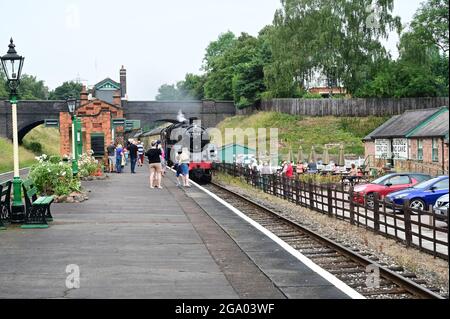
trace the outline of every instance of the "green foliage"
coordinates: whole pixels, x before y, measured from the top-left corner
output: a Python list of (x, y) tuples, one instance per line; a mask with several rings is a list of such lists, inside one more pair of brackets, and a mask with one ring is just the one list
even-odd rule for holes
[(302, 98), (307, 99), (321, 99), (323, 98), (321, 94), (315, 93), (308, 93), (310, 92), (306, 93), (302, 96)]
[[(281, 9), (276, 11), (273, 24), (263, 28), (257, 38), (244, 33), (238, 37), (232, 32), (223, 33), (206, 48), (201, 75), (187, 74), (184, 80), (174, 85), (163, 85), (157, 98), (161, 100), (211, 99), (220, 100), (234, 100), (239, 109), (258, 103), (261, 99), (284, 98), (320, 98), (307, 92), (310, 83), (319, 76), (328, 78), (328, 86), (343, 86), (353, 97), (398, 97), (448, 96), (449, 83), (448, 74), (448, 0), (427, 0), (416, 13), (410, 27), (404, 31), (399, 17), (393, 15), (394, 0), (360, 0), (356, 1), (340, 0), (283, 0)], [(399, 45), (400, 58), (394, 61), (382, 44), (393, 30), (402, 35)], [(341, 94), (332, 98), (344, 98)]]
[[(23, 100), (46, 100), (48, 96), (48, 88), (45, 86), (44, 81), (37, 80), (35, 76), (34, 77), (26, 74), (22, 75), (20, 85), (18, 91), (19, 98)], [(6, 82), (6, 78), (2, 71), (0, 71), (0, 99), (9, 99), (9, 91)]]
[(50, 195), (68, 195), (73, 191), (79, 192), (81, 189), (81, 185), (77, 177), (73, 177), (71, 165), (68, 163), (57, 161), (57, 157), (48, 158), (45, 154), (38, 158), (38, 163), (31, 168), (29, 176), (31, 178), (41, 194)]
[[(425, 32), (417, 29), (419, 24), (418, 17), (422, 14), (418, 13), (415, 17), (412, 23), (413, 28), (402, 35), (399, 45), (400, 58), (396, 61), (391, 61), (383, 65), (372, 81), (364, 84), (355, 92), (355, 96), (360, 97), (395, 97), (399, 98), (406, 97), (421, 97), (448, 96), (449, 84), (449, 77), (448, 72), (449, 64), (447, 55), (441, 49), (444, 44), (439, 44), (429, 37), (427, 42), (424, 40)], [(430, 0), (430, 3), (436, 1)], [(429, 3), (424, 6), (428, 7)]]
[(180, 99), (180, 94), (175, 85), (173, 85), (163, 84), (158, 90), (158, 95), (156, 96), (156, 100), (159, 101), (175, 101)]
[(343, 131), (350, 133), (362, 139), (372, 132), (378, 127), (384, 123), (390, 118), (386, 117), (379, 117), (369, 116), (371, 117), (363, 118), (352, 117), (350, 118), (344, 117), (339, 119), (339, 128)]
[(69, 82), (65, 82), (54, 90), (50, 92), (49, 97), (50, 100), (65, 100), (69, 98), (69, 97), (73, 97), (79, 99), (81, 91), (82, 91), (82, 84), (71, 81)]
[(270, 40), (274, 61), (272, 65), (268, 67), (266, 77), (269, 90), (274, 92), (274, 96), (283, 97), (292, 96), (298, 86), (302, 87), (305, 81), (310, 80), (316, 71), (325, 75), (330, 79), (343, 82), (350, 93), (354, 92), (359, 85), (367, 81), (372, 73), (382, 61), (389, 58), (379, 39), (386, 38), (391, 30), (400, 28), (400, 21), (398, 17), (392, 16), (393, 0), (376, 1), (380, 11), (375, 22), (372, 18), (375, 12), (369, 9), (372, 1), (320, 0), (284, 0), (282, 9), (277, 10), (274, 20), (274, 26), (269, 33)]
[(24, 147), (32, 152), (37, 155), (40, 154), (42, 154), (42, 144), (38, 142), (32, 142), (28, 143), (24, 142), (23, 145)]
[(421, 8), (417, 11), (411, 24), (411, 27), (419, 42), (426, 46), (436, 46), (443, 52), (448, 53), (449, 47), (449, 0), (429, 0), (426, 2), (421, 4)]

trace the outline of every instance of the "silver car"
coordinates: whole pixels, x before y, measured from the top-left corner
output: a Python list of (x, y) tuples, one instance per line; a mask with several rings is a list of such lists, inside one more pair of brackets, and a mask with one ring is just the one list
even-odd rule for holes
[(435, 207), (434, 205), (434, 210), (437, 215), (441, 215), (443, 218), (447, 219), (448, 212), (449, 206), (449, 194), (448, 194), (441, 196), (436, 202)]

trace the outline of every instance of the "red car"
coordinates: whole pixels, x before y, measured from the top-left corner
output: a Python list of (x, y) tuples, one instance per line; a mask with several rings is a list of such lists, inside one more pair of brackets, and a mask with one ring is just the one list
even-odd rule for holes
[(379, 178), (368, 184), (358, 185), (354, 187), (353, 201), (359, 204), (364, 205), (365, 202), (364, 199), (367, 194), (367, 204), (370, 208), (374, 206), (373, 200), (375, 192), (379, 194), (379, 198), (382, 199), (390, 193), (406, 189), (415, 185), (421, 182), (428, 180), (432, 178), (430, 175), (415, 173), (393, 173)]

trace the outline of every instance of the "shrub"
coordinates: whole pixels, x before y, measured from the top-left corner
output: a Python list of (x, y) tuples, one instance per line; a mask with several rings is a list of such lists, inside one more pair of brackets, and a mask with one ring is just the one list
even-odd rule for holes
[(49, 158), (45, 154), (36, 158), (39, 162), (32, 167), (29, 175), (35, 185), (41, 194), (50, 195), (68, 195), (72, 192), (81, 190), (81, 185), (78, 178), (73, 177), (73, 173), (70, 164), (59, 161), (57, 162), (55, 157)]
[(42, 145), (38, 142), (31, 142), (29, 143), (24, 143), (24, 147), (32, 152), (37, 155), (38, 154), (42, 154)]
[(98, 161), (92, 156), (93, 152), (91, 150), (90, 152), (82, 154), (78, 161), (78, 166), (79, 170), (78, 174), (80, 178), (81, 177), (95, 176), (97, 173), (101, 168)]

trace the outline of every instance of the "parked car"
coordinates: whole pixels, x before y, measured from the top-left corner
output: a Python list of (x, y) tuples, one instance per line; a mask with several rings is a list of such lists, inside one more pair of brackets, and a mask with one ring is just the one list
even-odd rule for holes
[(354, 189), (353, 201), (361, 205), (365, 204), (365, 195), (367, 198), (367, 205), (373, 209), (374, 204), (373, 200), (376, 193), (378, 194), (380, 199), (382, 199), (391, 193), (406, 189), (424, 181), (430, 180), (432, 177), (429, 175), (417, 173), (392, 173), (379, 178), (370, 183), (355, 186)]
[(407, 199), (410, 203), (409, 206), (414, 209), (421, 210), (426, 210), (430, 205), (434, 205), (440, 197), (444, 195), (449, 193), (449, 176), (441, 176), (418, 184), (413, 187), (400, 191), (389, 194), (386, 198), (387, 201), (394, 203), (398, 205), (403, 205)]
[(449, 205), (449, 194), (448, 194), (441, 196), (436, 202), (435, 207), (434, 205), (434, 210), (437, 215), (439, 215), (446, 220), (447, 220)]

